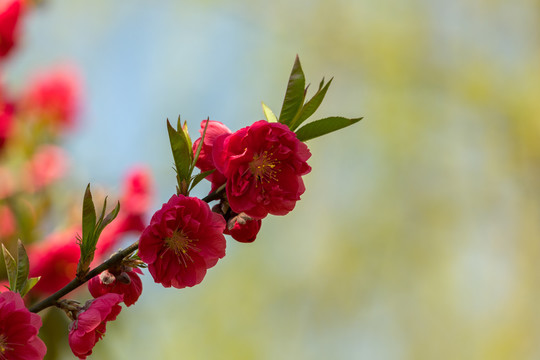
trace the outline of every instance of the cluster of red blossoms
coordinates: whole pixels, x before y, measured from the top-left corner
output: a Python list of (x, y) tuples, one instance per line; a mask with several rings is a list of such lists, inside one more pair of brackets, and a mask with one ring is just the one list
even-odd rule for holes
[[(0, 359), (31, 360), (44, 358), (47, 346), (37, 336), (42, 323), (40, 316), (29, 311), (27, 307), (56, 292), (75, 278), (81, 252), (76, 239), (82, 227), (68, 216), (67, 228), (53, 232), (43, 239), (35, 230), (29, 233), (28, 229), (37, 229), (46, 221), (52, 201), (51, 192), (55, 185), (68, 171), (68, 156), (58, 144), (61, 136), (74, 127), (81, 106), (82, 82), (77, 70), (71, 66), (58, 66), (37, 74), (31, 78), (19, 94), (12, 93), (2, 82), (3, 63), (9, 61), (20, 44), (21, 27), (26, 15), (35, 4), (29, 0), (0, 0), (0, 240), (5, 248), (13, 248), (19, 235), (27, 242), (28, 278), (40, 279), (23, 298), (7, 281), (0, 280)], [(95, 298), (81, 307), (72, 302), (62, 305), (73, 321), (70, 327), (69, 343), (75, 355), (83, 359), (92, 352), (92, 348), (105, 332), (105, 322), (115, 319), (121, 308), (119, 303), (124, 302), (128, 307), (136, 302), (142, 291), (141, 272), (134, 263), (132, 268), (128, 264), (110, 268), (89, 282), (90, 293)], [(93, 265), (103, 262), (119, 245), (125, 235), (139, 235), (146, 226), (146, 215), (152, 201), (152, 180), (147, 167), (132, 168), (125, 178), (120, 199), (122, 207), (115, 220), (101, 233), (99, 243), (95, 250)]]
[[(105, 216), (106, 200), (101, 212), (96, 212), (89, 185), (83, 200), (82, 223), (68, 220), (66, 229), (41, 237), (35, 229), (40, 228), (53, 200), (48, 190), (67, 172), (67, 156), (56, 144), (59, 136), (74, 125), (80, 102), (80, 78), (71, 67), (62, 67), (37, 76), (20, 95), (14, 97), (0, 84), (0, 237), (8, 281), (0, 280), (0, 359), (39, 360), (45, 356), (46, 346), (37, 336), (43, 320), (35, 313), (53, 305), (62, 309), (70, 319), (68, 342), (73, 354), (82, 360), (91, 355), (95, 345), (105, 335), (107, 323), (116, 319), (122, 310), (121, 303), (130, 306), (137, 302), (142, 293), (141, 268), (147, 268), (156, 283), (180, 289), (197, 285), (227, 252), (225, 234), (242, 243), (252, 243), (256, 238), (267, 215), (285, 215), (292, 211), (305, 190), (303, 177), (312, 170), (307, 162), (311, 154), (304, 141), (348, 126), (360, 120), (333, 117), (317, 120), (300, 127), (315, 111), (322, 101), (330, 83), (321, 82), (315, 95), (305, 103), (305, 79), (298, 58), (293, 66), (279, 120), (263, 103), (266, 118), (234, 132), (218, 121), (205, 120), (200, 123), (200, 137), (192, 144), (185, 124), (176, 130), (167, 123), (178, 183), (176, 193), (146, 222), (146, 214), (152, 203), (152, 180), (146, 168), (134, 168), (126, 177), (118, 206)], [(0, 62), (4, 61), (17, 45), (22, 15), (32, 6), (31, 0), (0, 0)], [(84, 303), (62, 298), (86, 282), (93, 299)], [(190, 196), (189, 191), (203, 179), (211, 182), (210, 194), (202, 199)], [(109, 257), (126, 234), (140, 235), (139, 240)], [(19, 161), (3, 161), (19, 152), (25, 155), (15, 157)], [(20, 240), (15, 245), (17, 235), (26, 240), (27, 251)], [(17, 246), (16, 259), (8, 252)], [(201, 173), (192, 176), (195, 166)], [(210, 201), (218, 201), (210, 208)]]
[[(207, 128), (196, 166), (203, 171), (214, 171), (206, 178), (212, 182), (212, 193), (218, 193), (224, 187), (218, 204), (211, 209), (207, 202), (197, 198), (175, 193), (152, 217), (149, 224), (141, 234), (138, 246), (138, 260), (126, 261), (109, 268), (88, 281), (88, 289), (95, 299), (89, 301), (83, 306), (68, 301), (60, 304), (73, 321), (70, 326), (69, 344), (74, 354), (82, 360), (91, 354), (94, 346), (104, 335), (107, 322), (116, 319), (121, 310), (120, 303), (130, 306), (134, 304), (142, 293), (141, 271), (137, 268), (144, 262), (155, 282), (167, 287), (184, 288), (200, 284), (209, 269), (225, 256), (226, 241), (223, 234), (228, 234), (240, 242), (253, 242), (261, 226), (261, 220), (269, 214), (284, 215), (291, 211), (305, 189), (302, 177), (312, 169), (305, 163), (310, 156), (307, 146), (296, 138), (295, 134), (285, 125), (259, 121), (232, 134), (223, 124), (215, 121), (202, 121), (201, 134)], [(71, 249), (72, 257), (61, 255), (56, 261), (69, 261), (72, 270), (68, 276), (41, 274), (46, 275), (42, 286), (36, 285), (35, 290), (43, 291), (53, 278), (67, 283), (75, 274), (76, 249)], [(54, 268), (50, 263), (39, 266), (42, 270)], [(200, 138), (193, 145), (194, 154), (199, 146)], [(48, 248), (49, 255), (54, 254), (53, 248)], [(55, 249), (66, 251), (66, 246)], [(39, 265), (39, 259), (30, 257)], [(141, 180), (130, 183), (141, 184)], [(55, 256), (45, 256), (51, 260)]]
[[(226, 243), (223, 234), (229, 234), (240, 242), (253, 242), (261, 226), (261, 220), (269, 214), (284, 215), (291, 211), (305, 189), (302, 176), (312, 170), (306, 162), (311, 155), (308, 149), (287, 126), (262, 120), (233, 133), (221, 122), (206, 120), (201, 123), (201, 136), (206, 126), (206, 132), (196, 166), (203, 171), (215, 170), (208, 177), (212, 184), (212, 193), (225, 185), (226, 193), (212, 211), (207, 203), (197, 198), (174, 194), (153, 217), (141, 236), (139, 244), (139, 257), (146, 263), (155, 281), (166, 287), (182, 288), (199, 284), (203, 279), (207, 270), (215, 265), (225, 254)], [(194, 153), (199, 146), (200, 137), (193, 145)]]
[[(311, 155), (306, 145), (285, 125), (261, 120), (234, 133), (217, 121), (204, 120), (201, 124), (201, 136), (206, 127), (206, 136), (199, 138), (193, 145), (194, 154), (203, 138), (196, 166), (203, 171), (213, 171), (207, 178), (212, 184), (211, 193), (221, 193), (218, 204), (211, 208), (204, 200), (176, 193), (152, 217), (148, 226), (144, 227), (142, 217), (149, 203), (150, 181), (145, 171), (135, 171), (128, 177), (123, 202), (129, 205), (102, 235), (96, 254), (97, 261), (115, 245), (120, 235), (127, 231), (142, 231), (139, 242), (138, 260), (127, 261), (109, 268), (88, 281), (88, 288), (94, 299), (81, 306), (74, 302), (60, 302), (58, 306), (64, 309), (73, 321), (70, 326), (69, 344), (74, 354), (81, 359), (85, 359), (105, 333), (107, 322), (116, 319), (121, 310), (120, 302), (131, 307), (143, 293), (139, 267), (144, 261), (155, 282), (167, 287), (183, 288), (200, 284), (207, 271), (225, 256), (226, 241), (224, 233), (241, 242), (254, 242), (263, 218), (269, 214), (284, 215), (291, 211), (305, 189), (302, 177), (312, 169), (305, 163)], [(81, 229), (75, 228), (53, 236), (40, 244), (29, 248), (30, 276), (42, 276), (30, 293), (30, 298), (50, 294), (60, 289), (75, 277), (79, 251), (73, 235)], [(17, 341), (9, 332), (3, 333), (0, 327), (0, 355), (6, 355)], [(25, 356), (20, 359), (40, 359), (44, 352), (44, 348), (34, 332), (35, 356)], [(34, 330), (40, 325), (33, 322)], [(16, 296), (9, 291), (6, 296)]]

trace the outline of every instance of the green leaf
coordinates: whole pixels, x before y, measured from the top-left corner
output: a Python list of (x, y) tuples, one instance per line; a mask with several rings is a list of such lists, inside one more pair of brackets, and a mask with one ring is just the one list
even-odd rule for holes
[[(187, 123), (187, 121), (184, 121), (184, 123), (182, 127), (182, 129), (185, 135), (187, 140), (187, 144), (189, 149), (192, 149), (192, 144), (191, 139), (189, 135)], [(180, 117), (179, 115), (179, 119), (180, 121)]]
[(96, 226), (96, 230), (94, 234), (95, 240), (96, 238), (96, 243), (101, 233), (107, 225), (111, 223), (117, 216), (119, 212), (120, 208), (120, 204), (118, 201), (116, 207), (103, 218), (103, 214), (105, 213), (106, 203), (106, 199), (104, 202), (102, 215), (101, 216)]
[(178, 176), (180, 181), (189, 179), (190, 175), (189, 171), (192, 160), (193, 153), (189, 146), (188, 141), (185, 134), (183, 130), (178, 131), (173, 128), (167, 119), (167, 125), (170, 143), (176, 169)]
[(303, 106), (301, 110), (293, 120), (290, 125), (290, 129), (293, 131), (297, 128), (315, 112), (318, 108), (322, 102), (331, 83), (333, 78), (324, 86), (324, 77), (319, 86), (319, 89), (313, 97)]
[[(81, 255), (77, 267), (77, 276), (83, 276), (88, 271), (90, 263), (93, 259), (97, 240), (94, 236), (96, 229), (96, 212), (90, 188), (90, 184), (88, 184), (83, 200), (82, 219), (82, 235), (79, 241)], [(103, 210), (102, 212), (100, 216), (103, 216)]]
[(350, 119), (342, 117), (329, 117), (312, 122), (305, 125), (296, 131), (297, 138), (301, 141), (306, 141), (329, 133), (346, 127), (351, 125), (363, 119), (359, 118)]
[(40, 279), (42, 277), (33, 277), (35, 278), (31, 278), (27, 279), (27, 280), (24, 287), (22, 288), (20, 292), (21, 296), (22, 297), (28, 293), (37, 283)]
[(263, 112), (268, 122), (278, 122), (278, 120), (276, 116), (268, 106), (263, 102), (262, 103)]
[(90, 241), (95, 229), (96, 221), (96, 213), (94, 204), (90, 188), (90, 184), (88, 184), (85, 193), (83, 200), (82, 219), (82, 229), (81, 252), (82, 255), (85, 251), (83, 251), (90, 248), (88, 242)]
[(90, 264), (94, 258), (97, 244), (99, 237), (104, 228), (114, 220), (118, 214), (120, 209), (120, 203), (118, 202), (114, 210), (113, 210), (105, 216), (107, 204), (107, 198), (105, 198), (99, 217), (96, 222), (96, 212), (90, 189), (90, 185), (88, 185), (86, 189), (83, 204), (83, 221), (82, 236), (79, 243), (81, 252), (81, 256), (77, 268), (77, 276), (80, 277), (84, 276), (88, 270)]
[(217, 169), (212, 169), (198, 174), (192, 178), (192, 181), (191, 186), (189, 190), (193, 189), (197, 184), (205, 178), (216, 170)]
[(103, 206), (99, 217), (96, 224), (96, 229), (100, 225), (104, 218), (107, 204), (107, 197), (105, 197)]
[(291, 122), (303, 105), (305, 93), (305, 79), (298, 56), (297, 55), (289, 79), (282, 107), (279, 118), (279, 122), (289, 126)]
[(29, 262), (27, 254), (21, 240), (18, 240), (17, 249), (17, 276), (16, 287), (13, 291), (21, 293), (24, 288), (25, 288), (29, 273)]
[(116, 207), (104, 218), (103, 223), (103, 228), (112, 222), (117, 216), (120, 210), (120, 203), (118, 200)]
[(15, 291), (17, 283), (17, 265), (14, 258), (13, 257), (9, 252), (6, 247), (2, 243), (3, 256), (6, 267), (6, 270), (8, 278), (9, 285), (11, 290)]

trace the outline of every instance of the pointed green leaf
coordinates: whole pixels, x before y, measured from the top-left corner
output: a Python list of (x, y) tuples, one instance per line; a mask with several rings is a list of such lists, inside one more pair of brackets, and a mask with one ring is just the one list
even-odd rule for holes
[(297, 55), (290, 75), (282, 107), (279, 118), (279, 122), (288, 126), (303, 105), (305, 92), (305, 79), (298, 56)]
[[(120, 208), (120, 204), (118, 201), (117, 204), (115, 208), (104, 218), (102, 218), (98, 226), (97, 227), (95, 235), (96, 239), (96, 242), (104, 228), (114, 220), (117, 216), (119, 212)], [(105, 211), (106, 203), (106, 201), (104, 204), (103, 211)]]
[(25, 286), (28, 278), (29, 272), (29, 262), (28, 257), (23, 244), (22, 244), (21, 240), (18, 240), (17, 249), (17, 278), (16, 287), (14, 291), (21, 293)]
[[(324, 85), (324, 79), (325, 81), (324, 76), (319, 85), (318, 93)], [(328, 82), (330, 83), (333, 79), (333, 78)]]
[(2, 243), (3, 256), (6, 267), (6, 270), (8, 278), (9, 285), (11, 290), (15, 291), (17, 283), (17, 265), (14, 258), (13, 257), (9, 252), (6, 247)]
[(109, 224), (116, 218), (120, 210), (120, 202), (117, 202), (117, 204), (115, 208), (104, 218), (103, 223), (104, 224), (103, 227), (107, 226)]
[(205, 178), (216, 170), (217, 169), (212, 169), (198, 174), (192, 178), (192, 181), (191, 186), (189, 190), (193, 189), (197, 184)]
[(302, 108), (302, 109), (291, 123), (290, 127), (293, 131), (296, 129), (316, 111), (322, 102), (331, 83), (333, 78), (323, 87), (322, 86), (324, 83), (324, 78), (322, 81), (317, 92)]
[(107, 204), (107, 195), (104, 200), (104, 203), (97, 223), (99, 224), (103, 221), (105, 214), (105, 212)]
[(278, 120), (276, 116), (268, 106), (263, 102), (262, 103), (263, 112), (268, 122), (278, 122)]
[(184, 121), (184, 123), (182, 127), (182, 129), (184, 133), (187, 140), (188, 145), (187, 143), (189, 149), (192, 149), (192, 143), (191, 139), (189, 135), (187, 123), (187, 121)]
[(83, 230), (83, 237), (80, 242), (81, 256), (77, 268), (77, 276), (82, 277), (87, 273), (90, 264), (94, 258), (95, 253), (98, 240), (104, 228), (114, 220), (118, 214), (120, 209), (120, 204), (118, 201), (115, 208), (105, 216), (107, 204), (107, 198), (105, 198), (102, 210), (101, 210), (99, 219), (94, 224), (92, 233), (85, 235)]
[(93, 235), (95, 229), (96, 221), (96, 213), (94, 204), (90, 188), (90, 184), (88, 184), (85, 193), (83, 200), (82, 219), (82, 233), (81, 250), (87, 249), (87, 243)]
[(329, 133), (343, 128), (351, 125), (363, 119), (361, 118), (348, 119), (343, 117), (329, 117), (312, 122), (305, 125), (296, 131), (297, 138), (301, 141), (306, 141)]
[(178, 175), (180, 180), (184, 180), (189, 179), (189, 171), (192, 160), (193, 155), (184, 132), (183, 132), (180, 127), (180, 131), (175, 130), (167, 119), (167, 125), (170, 143), (176, 169)]
[(79, 238), (79, 242), (81, 254), (77, 267), (77, 276), (83, 276), (88, 270), (94, 255), (95, 249), (95, 241), (94, 235), (96, 228), (96, 212), (90, 188), (90, 184), (88, 184), (83, 200), (82, 219), (82, 236)]
[(27, 280), (24, 287), (20, 292), (21, 296), (22, 297), (28, 293), (37, 283), (40, 279), (42, 277), (33, 277), (35, 278), (31, 278), (27, 279)]

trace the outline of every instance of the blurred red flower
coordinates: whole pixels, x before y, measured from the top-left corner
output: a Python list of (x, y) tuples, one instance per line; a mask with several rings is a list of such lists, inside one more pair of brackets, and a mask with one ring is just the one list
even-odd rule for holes
[(25, 8), (23, 0), (2, 0), (0, 3), (0, 58), (6, 57), (17, 43), (19, 36), (19, 28), (20, 20)]
[(9, 207), (5, 205), (0, 205), (0, 238), (6, 238), (11, 236), (15, 234), (16, 230), (16, 221), (15, 217), (13, 213)]
[(66, 174), (68, 167), (68, 159), (67, 155), (63, 149), (54, 145), (42, 145), (27, 163), (25, 171), (25, 180), (29, 191), (38, 191), (48, 186), (62, 178)]
[(22, 98), (22, 108), (33, 117), (39, 120), (50, 124), (55, 128), (62, 130), (73, 126), (80, 106), (82, 87), (82, 80), (76, 68), (69, 66), (63, 66), (39, 74), (32, 80)]
[(116, 219), (104, 229), (97, 246), (96, 256), (105, 256), (116, 248), (124, 236), (130, 233), (134, 234), (138, 234), (145, 229), (147, 222), (146, 214), (152, 202), (154, 190), (152, 177), (149, 169), (145, 167), (139, 166), (130, 170), (127, 174), (123, 182), (121, 199), (120, 200), (120, 211)]
[[(6, 94), (3, 88), (0, 83), (0, 151), (4, 146), (5, 142), (9, 139), (13, 127), (14, 115), (15, 108), (14, 105)], [(0, 41), (1, 44), (1, 38)]]
[(29, 245), (27, 249), (30, 265), (30, 277), (36, 277), (41, 276), (41, 278), (32, 289), (30, 293), (37, 294), (48, 295), (53, 293), (62, 288), (75, 278), (77, 265), (80, 255), (80, 248), (76, 241), (77, 228), (72, 228), (61, 232), (54, 233), (41, 242), (36, 244)]
[(122, 206), (129, 214), (138, 215), (144, 215), (148, 210), (151, 204), (153, 195), (153, 181), (151, 173), (147, 167), (141, 166), (137, 166), (129, 170), (124, 179), (122, 189), (122, 193), (120, 202)]

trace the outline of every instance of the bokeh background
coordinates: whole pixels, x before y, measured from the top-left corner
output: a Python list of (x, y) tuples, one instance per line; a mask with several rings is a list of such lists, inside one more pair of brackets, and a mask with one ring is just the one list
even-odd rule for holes
[[(94, 359), (540, 359), (540, 69), (540, 5), (537, 1), (461, 0), (372, 0), (261, 1), (257, 0), (155, 1), (73, 1), (47, 0), (26, 19), (23, 44), (4, 69), (5, 83), (18, 89), (33, 72), (60, 63), (75, 63), (85, 79), (85, 101), (80, 123), (64, 143), (73, 161), (68, 185), (81, 193), (88, 182), (118, 189), (122, 176), (134, 164), (147, 164), (153, 171), (157, 188), (154, 210), (174, 192), (174, 176), (164, 120), (182, 115), (195, 135), (200, 121), (208, 116), (235, 130), (262, 118), (261, 100), (278, 113), (295, 54), (299, 54), (308, 81), (315, 86), (323, 76), (336, 77), (317, 116), (365, 116), (363, 121), (338, 133), (310, 141), (312, 171), (305, 179), (307, 190), (290, 216), (267, 218), (254, 244), (228, 243), (228, 255), (211, 270), (201, 285), (185, 290), (163, 289), (146, 276), (143, 295), (136, 306), (123, 310), (117, 321), (109, 324), (105, 339), (95, 347)], [(57, 358), (73, 359), (67, 347)], [(56, 331), (68, 335), (62, 324)]]

